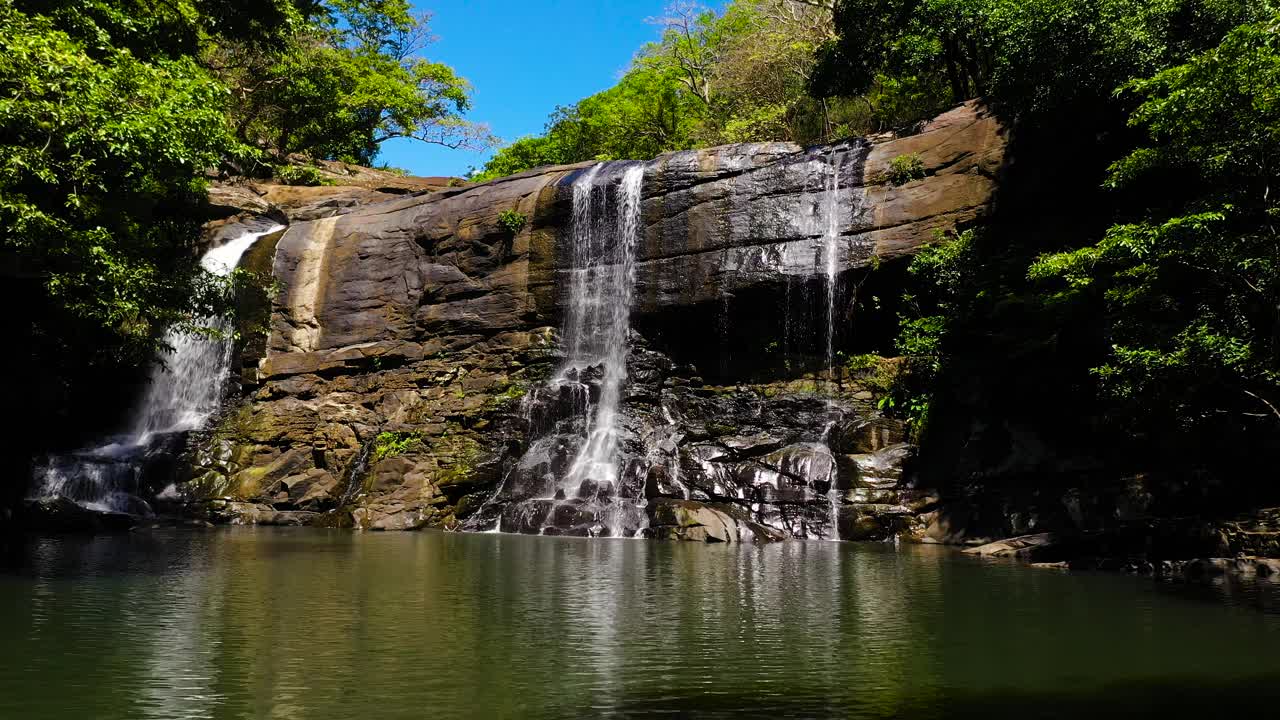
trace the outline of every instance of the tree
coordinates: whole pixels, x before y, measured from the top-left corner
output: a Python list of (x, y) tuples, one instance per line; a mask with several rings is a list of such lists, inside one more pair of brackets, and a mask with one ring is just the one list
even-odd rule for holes
[(908, 87), (948, 88), (944, 94), (938, 91), (929, 113), (944, 104), (984, 96), (1010, 118), (1046, 118), (1069, 109), (1075, 117), (1112, 119), (1111, 112), (1125, 109), (1112, 103), (1111, 91), (1133, 77), (1147, 75), (1209, 46), (1233, 26), (1254, 18), (1270, 4), (1266, 1), (1202, 0), (897, 0), (838, 0), (834, 13), (839, 37), (823, 46), (812, 88), (820, 95), (864, 96), (888, 82)]
[(475, 179), (489, 179), (547, 164), (564, 164), (591, 160), (648, 159), (667, 151), (692, 147), (694, 128), (704, 114), (704, 108), (669, 71), (645, 66), (635, 66), (614, 87), (584, 99), (572, 106), (557, 108), (550, 118), (542, 138), (525, 138), (497, 152)]
[(1063, 294), (1101, 293), (1108, 310), (1106, 332), (1113, 350), (1111, 359), (1093, 370), (1104, 390), (1123, 410), (1128, 421), (1148, 428), (1151, 417), (1175, 419), (1182, 427), (1199, 430), (1225, 424), (1237, 432), (1261, 421), (1275, 428), (1280, 421), (1280, 236), (1280, 195), (1274, 191), (1280, 176), (1280, 48), (1280, 14), (1267, 21), (1238, 27), (1216, 48), (1126, 87), (1144, 100), (1130, 119), (1133, 126), (1148, 130), (1151, 142), (1113, 165), (1108, 184), (1119, 189), (1153, 183), (1166, 193), (1171, 176), (1184, 187), (1169, 210), (1157, 209), (1146, 219), (1114, 226), (1100, 243), (1043, 257), (1031, 269), (1032, 279), (1063, 281)]
[(209, 62), (234, 91), (233, 120), (243, 141), (272, 149), (279, 156), (298, 153), (371, 165), (382, 143), (394, 138), (408, 138), (452, 148), (481, 149), (494, 143), (487, 129), (463, 118), (470, 107), (470, 85), (446, 64), (429, 61), (419, 54), (431, 41), (428, 15), (413, 15), (407, 0), (335, 0), (325, 5), (326, 13), (279, 49), (233, 43), (216, 44), (209, 52)]
[(61, 335), (111, 336), (96, 349), (107, 356), (137, 360), (149, 358), (160, 331), (169, 325), (210, 313), (217, 298), (200, 290), (208, 284), (188, 250), (194, 237), (189, 210), (202, 188), (201, 170), (238, 151), (222, 110), (226, 92), (189, 58), (142, 63), (128, 50), (89, 49), (43, 17), (20, 14), (8, 0), (0, 0), (0, 78), (4, 79), (0, 96), (0, 246), (21, 275), (38, 281), (42, 292), (42, 331), (55, 344)]
[(779, 140), (807, 141), (830, 134), (826, 103), (808, 97), (806, 90), (816, 48), (834, 34), (830, 9), (822, 3), (791, 0), (737, 0), (718, 13), (688, 2), (669, 6), (665, 16), (651, 20), (662, 27), (661, 39), (640, 48), (630, 68), (614, 87), (553, 112), (542, 139), (526, 138), (498, 152), (476, 177), (483, 180), (545, 164), (578, 162), (595, 159), (648, 159), (664, 152), (731, 142)]
[(827, 103), (810, 97), (808, 91), (819, 48), (834, 38), (835, 28), (831, 9), (816, 3), (805, 3), (792, 0), (742, 0), (725, 11), (725, 19), (737, 29), (724, 42), (725, 47), (714, 69), (715, 84), (720, 90), (716, 109), (718, 132), (701, 134), (712, 143), (781, 140), (806, 142), (829, 137), (835, 132)]

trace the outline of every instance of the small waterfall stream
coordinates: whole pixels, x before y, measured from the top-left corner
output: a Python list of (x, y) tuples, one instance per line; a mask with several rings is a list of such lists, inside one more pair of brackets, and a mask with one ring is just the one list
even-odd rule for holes
[(503, 508), (484, 507), (469, 524), (470, 529), (601, 536), (634, 536), (646, 526), (644, 494), (625, 483), (621, 408), (626, 381), (632, 300), (635, 277), (635, 252), (639, 237), (644, 163), (601, 163), (582, 173), (572, 185), (572, 223), (569, 235), (569, 268), (562, 344), (566, 355), (552, 378), (526, 398), (525, 410), (531, 428), (528, 450), (505, 479), (494, 499), (505, 504)]
[[(840, 179), (841, 167), (839, 157), (833, 149), (826, 159), (827, 172), (826, 185), (820, 209), (820, 223), (823, 231), (822, 244), (822, 263), (825, 277), (826, 303), (826, 329), (825, 367), (828, 385), (828, 421), (823, 429), (820, 439), (821, 444), (829, 450), (829, 435), (840, 419), (838, 408), (834, 398), (839, 389), (839, 378), (835, 351), (837, 328), (837, 308), (840, 302), (839, 273), (841, 265), (841, 230), (843, 217), (840, 192)], [(833, 478), (826, 493), (829, 505), (830, 523), (830, 540), (839, 540), (839, 507), (841, 503), (841, 494)]]
[[(124, 432), (106, 439), (103, 444), (68, 454), (47, 457), (37, 466), (32, 498), (62, 496), (95, 510), (147, 514), (151, 509), (139, 495), (142, 490), (144, 468), (164, 438), (199, 428), (217, 411), (229, 376), (234, 343), (224, 337), (211, 337), (168, 330), (164, 341), (173, 351), (165, 363), (154, 366), (134, 418)], [(212, 274), (225, 278), (235, 269), (244, 253), (261, 238), (284, 229), (281, 225), (248, 231), (205, 253), (200, 264)], [(228, 318), (205, 318), (202, 324), (220, 331), (225, 336), (232, 329)]]

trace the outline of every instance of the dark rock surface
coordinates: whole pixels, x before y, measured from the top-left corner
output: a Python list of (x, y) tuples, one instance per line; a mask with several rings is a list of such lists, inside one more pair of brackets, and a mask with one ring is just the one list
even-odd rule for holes
[(124, 513), (103, 511), (87, 508), (61, 496), (28, 501), (21, 508), (21, 524), (25, 529), (50, 532), (95, 533), (127, 532), (137, 524), (138, 517)]
[(782, 532), (755, 522), (750, 514), (735, 506), (710, 504), (693, 501), (663, 498), (653, 501), (650, 512), (652, 521), (646, 532), (647, 536), (660, 539), (713, 543), (740, 543), (777, 541), (787, 538)]
[(1086, 570), (1108, 570), (1196, 580), (1211, 579), (1226, 575), (1280, 578), (1280, 561), (1275, 560), (1280, 533), (1280, 509), (1259, 510), (1250, 517), (1227, 520), (1190, 517), (1176, 518), (1142, 517), (1104, 527), (1095, 519), (1082, 519), (1087, 525), (1000, 539), (970, 548), (966, 553), (982, 557), (1015, 559), (1042, 566)]

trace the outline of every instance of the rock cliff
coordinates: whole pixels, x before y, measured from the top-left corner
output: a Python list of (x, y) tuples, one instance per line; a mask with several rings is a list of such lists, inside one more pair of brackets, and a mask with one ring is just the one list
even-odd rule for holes
[[(226, 234), (247, 217), (267, 215), (289, 224), (283, 235), (262, 240), (247, 261), (268, 264), (278, 283), (265, 334), (244, 353), (241, 392), (213, 427), (191, 438), (192, 472), (161, 495), (191, 513), (225, 522), (356, 526), (379, 530), (457, 526), (462, 520), (511, 523), (503, 482), (526, 450), (544, 382), (557, 366), (571, 260), (563, 236), (573, 211), (573, 185), (589, 165), (541, 169), (482, 185), (363, 176), (347, 185), (313, 188), (221, 186), (211, 195), (212, 204), (240, 214), (212, 229)], [(997, 122), (968, 104), (937, 118), (908, 137), (884, 136), (807, 149), (787, 144), (753, 144), (671, 154), (644, 164), (630, 355), (622, 423), (628, 479), (647, 500), (649, 535), (725, 541), (788, 536), (878, 540), (899, 532), (918, 532), (936, 499), (911, 487), (903, 466), (910, 453), (901, 424), (878, 416), (874, 393), (849, 375), (822, 373), (821, 286), (829, 272), (838, 282), (839, 326), (846, 326), (860, 281), (882, 265), (909, 256), (942, 233), (981, 219), (992, 199), (1005, 144)], [(901, 185), (890, 181), (889, 163), (904, 155), (919, 158), (923, 176)], [(550, 524), (575, 534), (592, 531), (570, 518)], [(854, 349), (858, 339), (837, 335), (833, 348)]]

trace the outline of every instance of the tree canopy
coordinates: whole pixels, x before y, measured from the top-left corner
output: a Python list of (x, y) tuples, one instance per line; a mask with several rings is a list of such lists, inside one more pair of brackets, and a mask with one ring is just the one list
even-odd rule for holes
[(421, 55), (431, 39), (427, 16), (413, 14), (407, 0), (0, 0), (0, 269), (21, 301), (8, 321), (31, 348), (19, 370), (46, 399), (40, 405), (55, 413), (72, 411), (70, 396), (113, 372), (150, 362), (167, 326), (191, 327), (229, 307), (229, 287), (202, 270), (194, 257), (206, 178), (226, 167), (240, 173), (268, 175), (292, 153), (369, 164), (385, 140), (401, 136), (458, 148), (491, 142), (486, 129), (466, 121), (471, 87), (451, 68)]
[(765, 140), (793, 140), (805, 142), (827, 136), (830, 124), (837, 123), (825, 102), (811, 97), (806, 91), (819, 46), (834, 36), (830, 8), (821, 3), (789, 0), (736, 0), (719, 13), (686, 1), (669, 6), (664, 15), (649, 20), (660, 29), (660, 39), (639, 48), (628, 70), (614, 87), (553, 112), (542, 137), (521, 139), (498, 152), (476, 177), (484, 180), (542, 165), (601, 159), (648, 159), (664, 152), (734, 142)]

